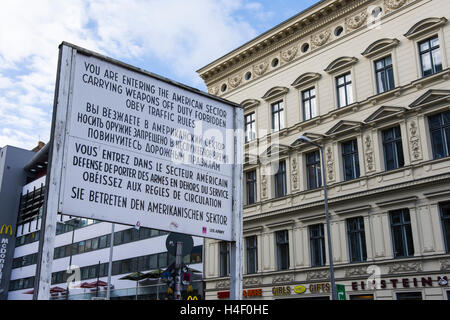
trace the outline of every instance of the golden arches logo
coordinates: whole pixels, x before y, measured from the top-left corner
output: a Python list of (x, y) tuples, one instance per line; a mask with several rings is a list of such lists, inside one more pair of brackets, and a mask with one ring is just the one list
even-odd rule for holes
[(188, 296), (187, 300), (198, 300), (198, 297), (196, 296)]
[(13, 232), (12, 230), (12, 226), (10, 225), (3, 224), (1, 228), (0, 229), (0, 234), (4, 234), (3, 233), (7, 235), (9, 230), (10, 237), (11, 235), (12, 237)]

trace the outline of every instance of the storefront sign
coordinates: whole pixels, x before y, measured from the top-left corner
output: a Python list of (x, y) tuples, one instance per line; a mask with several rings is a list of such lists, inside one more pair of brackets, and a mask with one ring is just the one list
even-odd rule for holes
[[(448, 280), (447, 276), (438, 276), (435, 280), (431, 277), (412, 278), (412, 279), (408, 278), (383, 280), (380, 280), (379, 289), (386, 289), (393, 288), (391, 289), (402, 288), (409, 288), (428, 287), (432, 287), (434, 281), (440, 286), (448, 286)], [(358, 282), (352, 282), (352, 290), (356, 291), (359, 290), (364, 290), (369, 289), (366, 281), (362, 281)], [(375, 280), (372, 287), (377, 287)]]
[(7, 292), (7, 284), (5, 278), (9, 278), (6, 273), (11, 271), (7, 264), (7, 259), (9, 255), (13, 256), (13, 251), (10, 251), (9, 245), (10, 241), (14, 239), (13, 237), (13, 230), (11, 225), (3, 224), (0, 229), (0, 296), (6, 296), (5, 292)]
[(291, 295), (291, 287), (289, 286), (277, 286), (272, 288), (272, 294), (275, 296), (284, 296)]
[[(261, 297), (262, 295), (262, 289), (245, 289), (247, 290), (243, 290), (243, 296), (244, 298), (249, 297)], [(218, 299), (222, 299), (229, 298), (230, 296), (230, 291), (220, 291), (222, 292), (217, 292), (217, 297)]]
[(311, 284), (309, 287), (310, 292), (313, 294), (326, 293), (330, 293), (331, 291), (331, 287), (330, 283), (319, 283), (315, 284)]

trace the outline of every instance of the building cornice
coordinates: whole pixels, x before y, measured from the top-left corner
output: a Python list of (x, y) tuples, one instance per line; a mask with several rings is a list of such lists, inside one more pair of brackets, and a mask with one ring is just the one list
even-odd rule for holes
[[(372, 18), (368, 12), (369, 3), (381, 2), (381, 0), (340, 0), (336, 1), (323, 1), (281, 24), (210, 64), (197, 71), (207, 85), (209, 93), (223, 96), (247, 84), (280, 68), (268, 68), (270, 55), (276, 53), (281, 60), (281, 66), (292, 63), (308, 56), (318, 50), (323, 49), (337, 41), (341, 41), (348, 36), (369, 26)], [(422, 0), (406, 0), (401, 2), (385, 0), (381, 3), (384, 13), (380, 20), (384, 20), (399, 10), (406, 8)], [(227, 90), (219, 92), (219, 82), (227, 83), (228, 79), (233, 78), (235, 73), (247, 67), (254, 72), (254, 76), (235, 87), (229, 86)], [(326, 26), (338, 20), (344, 31), (343, 35), (335, 36), (332, 30)], [(299, 49), (303, 46), (303, 42), (308, 43), (310, 48), (307, 53), (300, 53)], [(366, 4), (365, 10), (360, 10)]]
[(279, 25), (231, 52), (197, 71), (202, 78), (207, 84), (212, 82), (233, 72), (244, 65), (255, 63), (259, 59), (268, 53), (289, 45), (303, 37), (313, 33), (325, 25), (348, 14), (363, 5), (376, 0), (335, 0), (333, 1), (322, 1)]

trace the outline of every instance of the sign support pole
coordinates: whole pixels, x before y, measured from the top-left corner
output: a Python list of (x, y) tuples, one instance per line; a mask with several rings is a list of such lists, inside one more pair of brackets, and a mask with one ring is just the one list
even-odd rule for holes
[(234, 144), (233, 175), (233, 200), (232, 207), (233, 211), (232, 218), (232, 237), (230, 259), (230, 300), (242, 300), (243, 288), (243, 266), (242, 262), (243, 246), (242, 244), (243, 240), (243, 214), (242, 192), (240, 192), (243, 176), (243, 135), (243, 109), (238, 108), (234, 108), (234, 130), (233, 134)]
[(182, 286), (181, 279), (181, 270), (183, 259), (182, 250), (183, 252), (183, 242), (177, 242), (176, 245), (176, 255), (175, 266), (177, 277), (176, 275), (175, 284), (175, 290), (174, 292), (175, 300), (181, 300), (181, 284)]
[(108, 272), (107, 289), (107, 293), (106, 300), (110, 300), (111, 292), (111, 285), (112, 267), (113, 251), (114, 243), (115, 225), (113, 222), (111, 225), (111, 231), (110, 250), (109, 255)]
[(60, 48), (56, 86), (54, 102), (54, 107), (50, 143), (52, 144), (49, 153), (49, 170), (46, 177), (46, 192), (41, 227), (41, 234), (39, 242), (38, 258), (36, 271), (33, 300), (49, 300), (50, 296), (50, 291), (53, 259), (54, 255), (54, 248), (59, 200), (59, 195), (61, 183), (61, 176), (63, 169), (63, 157), (65, 144), (66, 122), (69, 99), (71, 94), (73, 58), (75, 50), (63, 45)]

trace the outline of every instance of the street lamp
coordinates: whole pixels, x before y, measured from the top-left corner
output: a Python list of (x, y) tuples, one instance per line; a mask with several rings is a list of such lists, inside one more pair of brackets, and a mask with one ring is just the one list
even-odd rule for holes
[(329, 216), (328, 203), (326, 181), (326, 176), (324, 158), (324, 150), (323, 146), (319, 144), (314, 142), (306, 136), (302, 135), (297, 138), (296, 142), (297, 141), (302, 141), (308, 143), (317, 147), (320, 149), (321, 157), (322, 176), (322, 180), (324, 195), (324, 201), (326, 221), (328, 251), (330, 279), (331, 284), (332, 296), (332, 300), (337, 300), (336, 288), (334, 276), (333, 256), (332, 252), (331, 239), (330, 227)]

